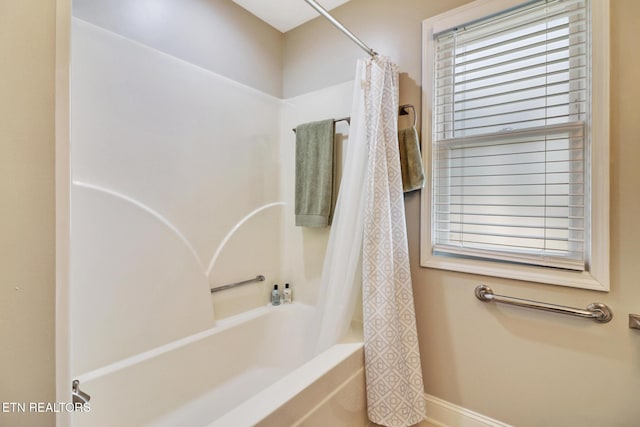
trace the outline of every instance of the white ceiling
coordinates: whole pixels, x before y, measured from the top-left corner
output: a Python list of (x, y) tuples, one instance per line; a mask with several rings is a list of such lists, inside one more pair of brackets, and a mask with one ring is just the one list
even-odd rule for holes
[[(288, 31), (320, 15), (314, 9), (303, 0), (233, 0), (234, 2), (247, 10), (283, 33)], [(326, 9), (330, 10), (340, 5), (345, 3), (350, 0), (319, 0), (318, 3)]]

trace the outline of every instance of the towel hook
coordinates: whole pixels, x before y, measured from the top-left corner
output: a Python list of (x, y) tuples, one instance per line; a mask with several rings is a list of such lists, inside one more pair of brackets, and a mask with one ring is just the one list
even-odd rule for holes
[(403, 115), (408, 115), (409, 113), (409, 109), (411, 109), (413, 113), (413, 127), (415, 127), (417, 123), (417, 118), (415, 108), (412, 104), (404, 104), (399, 107), (400, 113), (398, 114)]

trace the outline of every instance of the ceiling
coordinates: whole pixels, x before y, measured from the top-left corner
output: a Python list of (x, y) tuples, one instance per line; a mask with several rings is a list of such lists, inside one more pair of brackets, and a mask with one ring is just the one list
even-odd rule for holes
[[(303, 0), (233, 0), (234, 2), (258, 17), (283, 33), (288, 31), (320, 15), (309, 5)], [(330, 10), (340, 5), (345, 3), (350, 0), (318, 0), (318, 3), (326, 9)]]

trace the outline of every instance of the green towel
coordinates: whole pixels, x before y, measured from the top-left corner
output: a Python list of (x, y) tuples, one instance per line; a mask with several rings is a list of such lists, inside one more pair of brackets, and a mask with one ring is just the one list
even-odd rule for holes
[(399, 147), (402, 177), (403, 189), (405, 193), (423, 188), (425, 180), (424, 172), (420, 150), (418, 133), (414, 126), (409, 128), (403, 129), (398, 132)]
[(296, 226), (316, 227), (325, 227), (331, 224), (334, 165), (334, 119), (302, 124), (296, 128), (296, 159), (295, 182), (295, 220)]

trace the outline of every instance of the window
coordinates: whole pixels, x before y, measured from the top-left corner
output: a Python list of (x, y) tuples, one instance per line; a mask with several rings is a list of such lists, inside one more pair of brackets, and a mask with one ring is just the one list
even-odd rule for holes
[(425, 164), (430, 165), (431, 191), (423, 191), (422, 245), (422, 266), (433, 267), (608, 291), (608, 69), (607, 32), (608, 4), (586, 0), (545, 0), (524, 2), (511, 0), (482, 0), (425, 21), (423, 30), (425, 44), (423, 85), (426, 117), (423, 135), (430, 143), (425, 152)]

